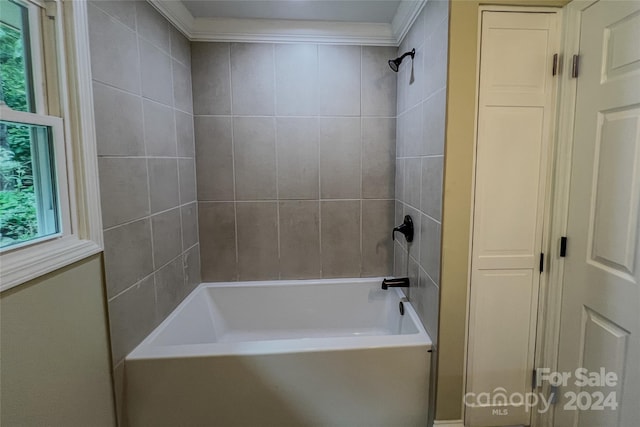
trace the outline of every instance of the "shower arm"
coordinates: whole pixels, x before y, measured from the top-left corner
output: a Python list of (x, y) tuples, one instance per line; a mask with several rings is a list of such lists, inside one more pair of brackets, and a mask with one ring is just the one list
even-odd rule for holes
[(415, 48), (410, 51), (408, 51), (401, 55), (397, 60), (401, 61), (407, 56), (411, 56), (412, 59), (414, 59), (415, 53)]

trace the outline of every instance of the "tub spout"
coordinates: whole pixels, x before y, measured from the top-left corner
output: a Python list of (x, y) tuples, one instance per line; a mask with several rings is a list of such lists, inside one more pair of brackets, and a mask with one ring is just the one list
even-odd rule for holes
[(400, 278), (395, 278), (387, 279), (385, 278), (382, 283), (382, 290), (386, 290), (390, 287), (409, 287), (410, 285), (410, 281), (408, 277), (404, 277)]

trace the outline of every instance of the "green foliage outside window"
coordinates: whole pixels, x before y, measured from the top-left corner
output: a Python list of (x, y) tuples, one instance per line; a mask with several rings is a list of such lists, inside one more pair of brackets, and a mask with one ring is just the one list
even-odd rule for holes
[[(10, 243), (34, 238), (38, 232), (38, 223), (36, 214), (32, 162), (30, 129), (25, 126), (9, 126), (0, 122), (0, 248)], [(22, 34), (19, 30), (0, 24), (0, 101), (15, 110), (29, 112), (27, 83)]]

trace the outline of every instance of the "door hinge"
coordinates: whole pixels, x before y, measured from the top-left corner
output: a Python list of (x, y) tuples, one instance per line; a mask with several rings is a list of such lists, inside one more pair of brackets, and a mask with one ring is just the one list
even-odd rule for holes
[(549, 391), (549, 395), (550, 398), (548, 403), (555, 404), (558, 402), (559, 398), (559, 386), (555, 385), (551, 385)]
[(571, 76), (572, 78), (576, 78), (578, 77), (579, 69), (579, 55), (575, 54), (572, 59), (572, 65)]
[(57, 14), (57, 3), (53, 1), (47, 0), (45, 2), (45, 12), (46, 16), (50, 19), (55, 19)]
[(541, 253), (540, 256), (539, 265), (539, 269), (540, 273), (544, 272), (544, 253)]
[(567, 242), (568, 238), (566, 236), (562, 236), (560, 240), (560, 257), (566, 257), (567, 246)]
[[(555, 385), (550, 385), (549, 390), (549, 398), (548, 402), (551, 404), (556, 404), (559, 399), (559, 386)], [(542, 386), (542, 384), (538, 384), (537, 379), (538, 375), (537, 372), (537, 368), (534, 368), (532, 372), (532, 390), (535, 390)]]
[[(549, 404), (556, 404), (559, 399), (559, 386), (555, 385), (550, 385), (549, 390)], [(532, 372), (532, 390), (536, 390), (538, 388), (542, 386), (542, 384), (538, 384), (538, 379), (537, 368), (534, 368)]]
[(557, 75), (558, 67), (558, 55), (557, 53), (553, 55), (552, 75), (553, 76)]

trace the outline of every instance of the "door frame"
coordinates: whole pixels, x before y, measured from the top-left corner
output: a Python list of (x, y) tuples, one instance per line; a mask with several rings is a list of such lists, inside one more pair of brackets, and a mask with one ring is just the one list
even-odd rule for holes
[[(599, 0), (575, 0), (565, 7), (513, 5), (479, 5), (476, 59), (476, 85), (474, 119), (474, 132), (472, 166), (472, 179), (470, 227), (468, 253), (466, 303), (465, 336), (463, 378), (463, 392), (467, 394), (467, 383), (469, 352), (469, 328), (471, 305), (471, 293), (472, 259), (474, 227), (474, 216), (477, 156), (480, 70), (482, 31), (482, 16), (484, 11), (505, 12), (556, 13), (558, 17), (558, 33), (560, 38), (558, 78), (554, 94), (555, 98), (553, 124), (554, 131), (549, 146), (549, 161), (547, 173), (545, 207), (543, 218), (543, 232), (541, 249), (545, 253), (546, 263), (545, 270), (541, 275), (539, 285), (536, 338), (535, 339), (534, 367), (543, 366), (540, 345), (547, 338), (545, 324), (545, 312), (548, 311), (546, 295), (551, 294), (547, 290), (552, 282), (553, 276), (552, 264), (553, 238), (554, 234), (556, 193), (559, 159), (558, 154), (563, 144), (558, 131), (561, 118), (566, 117), (563, 104), (565, 86), (563, 80), (567, 74), (563, 69), (569, 70), (562, 59), (566, 50), (566, 36), (569, 30), (567, 24), (569, 17), (566, 11), (569, 6), (576, 2), (592, 4)], [(462, 424), (466, 425), (466, 409), (463, 398), (461, 405)], [(532, 410), (531, 425), (540, 425), (536, 415), (536, 411)], [(570, 104), (572, 115), (575, 107), (575, 89), (573, 90), (574, 102)], [(573, 137), (573, 115), (571, 116), (570, 130)], [(567, 173), (566, 186), (568, 190), (570, 168)], [(579, 41), (579, 22), (577, 28), (577, 41)], [(557, 367), (557, 350), (554, 362)], [(569, 162), (566, 166), (570, 166), (571, 157), (569, 152)], [(568, 209), (568, 192), (567, 190), (566, 203)], [(559, 311), (557, 316), (559, 324)]]
[[(571, 78), (572, 56), (579, 53), (581, 19), (583, 12), (599, 0), (574, 0), (564, 7), (559, 71), (556, 137), (556, 148), (554, 153), (553, 178), (550, 228), (548, 234), (551, 242), (548, 259), (548, 286), (541, 289), (539, 310), (538, 335), (535, 367), (546, 367), (554, 371), (558, 365), (562, 296), (564, 284), (564, 259), (559, 256), (561, 236), (566, 236), (569, 210), (569, 193), (571, 176), (577, 89), (577, 78)], [(532, 425), (543, 427), (552, 427), (554, 420), (554, 409), (547, 413), (539, 414), (535, 410), (532, 414)], [(550, 392), (548, 384), (544, 384), (540, 391), (547, 397)]]

